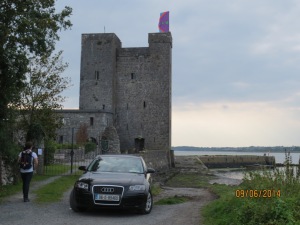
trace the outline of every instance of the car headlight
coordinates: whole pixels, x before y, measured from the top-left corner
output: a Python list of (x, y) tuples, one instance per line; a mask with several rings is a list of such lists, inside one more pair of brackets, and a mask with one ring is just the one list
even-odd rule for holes
[(129, 189), (131, 191), (144, 191), (146, 189), (145, 185), (132, 185), (134, 186), (130, 186)]
[(88, 190), (89, 185), (87, 183), (81, 182), (77, 182), (75, 186), (78, 188)]

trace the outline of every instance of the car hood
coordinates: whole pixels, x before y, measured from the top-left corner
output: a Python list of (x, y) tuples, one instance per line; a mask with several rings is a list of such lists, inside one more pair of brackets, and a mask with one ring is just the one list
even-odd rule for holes
[(145, 175), (144, 174), (130, 173), (114, 173), (104, 172), (100, 173), (94, 172), (87, 172), (87, 173), (81, 176), (80, 180), (90, 184), (91, 185), (103, 184), (110, 185), (115, 185), (128, 186), (138, 184), (144, 184), (145, 179)]

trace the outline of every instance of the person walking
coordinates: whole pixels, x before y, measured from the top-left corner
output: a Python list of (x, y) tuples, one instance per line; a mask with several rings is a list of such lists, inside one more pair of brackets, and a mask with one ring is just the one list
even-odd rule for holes
[(36, 153), (31, 150), (33, 146), (32, 142), (26, 142), (25, 146), (23, 151), (19, 153), (19, 157), (18, 160), (20, 167), (20, 171), (23, 184), (22, 189), (23, 187), (23, 198), (24, 202), (28, 202), (30, 201), (28, 197), (29, 192), (29, 188), (31, 180), (32, 179), (34, 170), (37, 168), (38, 164), (38, 158)]

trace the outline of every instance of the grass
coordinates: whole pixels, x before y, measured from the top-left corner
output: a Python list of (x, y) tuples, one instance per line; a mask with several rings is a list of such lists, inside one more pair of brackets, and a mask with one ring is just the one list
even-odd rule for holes
[(186, 198), (188, 197), (178, 196), (174, 196), (172, 197), (164, 198), (156, 202), (155, 201), (155, 205), (167, 205), (180, 204), (188, 201), (191, 199)]
[(271, 170), (267, 170), (260, 172), (251, 172), (245, 175), (243, 183), (241, 185), (232, 187), (216, 185), (211, 187), (211, 188), (220, 198), (208, 204), (203, 210), (203, 217), (204, 215), (206, 225), (254, 225), (258, 224), (281, 225), (295, 225), (300, 224), (300, 175), (299, 168), (293, 168), (287, 163), (285, 168)]
[(209, 181), (213, 176), (199, 174), (197, 173), (179, 173), (167, 182), (167, 186), (177, 187), (181, 187), (200, 188), (206, 188), (210, 186)]
[[(4, 198), (15, 194), (21, 192), (22, 192), (22, 182), (20, 181), (16, 184), (7, 185), (3, 186), (0, 186), (0, 202), (3, 201)], [(37, 182), (45, 180), (49, 178), (50, 177), (46, 176), (34, 174), (32, 179), (31, 184), (32, 185)]]
[(162, 189), (161, 189), (159, 185), (152, 184), (151, 187), (151, 191), (153, 196), (155, 196), (159, 195)]
[[(210, 187), (209, 181), (213, 176), (206, 175), (197, 173), (180, 173), (170, 179), (166, 184), (168, 186), (175, 187), (196, 188), (206, 188)], [(178, 196), (176, 195), (174, 196), (161, 199), (156, 202), (155, 201), (155, 205), (165, 205), (180, 204), (188, 201), (192, 199), (182, 196)], [(156, 196), (160, 193), (161, 190), (158, 186), (158, 190)], [(152, 193), (153, 191), (153, 186), (152, 188)]]
[(72, 175), (68, 176), (63, 176), (52, 182), (42, 187), (35, 191), (33, 192), (37, 195), (35, 201), (39, 203), (50, 203), (60, 201), (62, 198), (64, 193), (70, 189), (74, 184), (77, 179), (78, 179), (79, 175)]
[[(30, 185), (31, 186), (38, 182), (48, 179), (51, 177), (66, 173), (69, 173), (70, 169), (70, 165), (52, 164), (48, 166), (47, 166), (45, 170), (43, 175), (34, 174)], [(1, 186), (0, 187), (0, 203), (6, 197), (13, 195), (17, 193), (22, 192), (22, 183), (21, 178), (16, 184)], [(79, 171), (74, 172), (76, 171), (74, 169), (73, 173), (77, 175)], [(66, 182), (62, 178), (62, 182)], [(76, 175), (71, 175), (72, 178)], [(79, 173), (82, 174), (82, 172)]]

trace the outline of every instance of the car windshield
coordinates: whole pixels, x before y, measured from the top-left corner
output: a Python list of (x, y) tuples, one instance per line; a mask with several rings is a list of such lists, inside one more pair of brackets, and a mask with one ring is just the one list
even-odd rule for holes
[(111, 156), (113, 157), (101, 157), (97, 159), (92, 162), (88, 169), (89, 171), (98, 172), (113, 172), (132, 173), (143, 173), (143, 166), (141, 161), (139, 158), (121, 157), (117, 157)]

